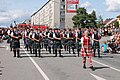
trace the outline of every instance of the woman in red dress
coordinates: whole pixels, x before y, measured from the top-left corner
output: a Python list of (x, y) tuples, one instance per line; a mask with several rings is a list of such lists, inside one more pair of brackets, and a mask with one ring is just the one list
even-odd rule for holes
[(90, 67), (93, 71), (94, 69), (92, 63), (92, 61), (91, 57), (93, 56), (92, 52), (92, 48), (91, 39), (88, 35), (88, 31), (85, 31), (84, 33), (84, 37), (81, 38), (81, 42), (82, 46), (81, 51), (81, 55), (83, 58), (83, 68), (86, 69), (86, 57), (88, 57), (88, 61), (90, 65)]

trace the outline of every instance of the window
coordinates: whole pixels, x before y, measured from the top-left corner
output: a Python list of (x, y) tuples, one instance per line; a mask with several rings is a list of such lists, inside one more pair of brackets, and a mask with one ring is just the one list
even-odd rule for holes
[(64, 22), (65, 20), (65, 18), (61, 18), (60, 21), (60, 22)]
[(61, 9), (65, 9), (65, 5), (61, 5)]
[(65, 15), (65, 11), (61, 11), (60, 14), (61, 15)]
[(63, 2), (65, 2), (65, 0), (60, 0)]

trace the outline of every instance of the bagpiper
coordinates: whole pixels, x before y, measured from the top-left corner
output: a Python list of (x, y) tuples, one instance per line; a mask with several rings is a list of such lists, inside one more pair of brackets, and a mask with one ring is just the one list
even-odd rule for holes
[(27, 52), (29, 48), (28, 45), (28, 38), (30, 31), (30, 29), (28, 27), (24, 32), (24, 40), (25, 48), (27, 48)]
[(94, 57), (96, 57), (95, 52), (96, 54), (96, 48), (98, 52), (98, 56), (100, 59), (100, 42), (99, 41), (101, 37), (97, 30), (95, 28), (94, 30), (94, 34), (92, 35), (93, 45)]
[(62, 47), (60, 34), (60, 30), (56, 29), (55, 30), (55, 31), (53, 35), (54, 39), (54, 45), (55, 53), (55, 57), (57, 57), (57, 51), (59, 51), (59, 57), (63, 57), (61, 54), (61, 49)]
[(49, 29), (48, 38), (49, 38), (48, 47), (50, 55), (51, 53), (52, 48), (53, 50), (53, 55), (54, 53), (54, 49), (53, 45), (54, 41), (53, 34), (54, 33), (52, 29)]
[(33, 46), (33, 50), (35, 54), (35, 57), (37, 57), (37, 50), (39, 54), (39, 57), (41, 57), (41, 52), (40, 48), (41, 50), (40, 46), (41, 48), (40, 43), (40, 34), (38, 29), (36, 29), (33, 34), (32, 37), (32, 38), (34, 41)]
[(71, 29), (69, 29), (69, 31), (67, 35), (67, 39), (68, 41), (67, 45), (69, 50), (69, 53), (71, 53), (71, 47), (74, 55), (75, 54), (74, 49), (74, 35)]
[(13, 31), (13, 27), (11, 26), (9, 30), (8, 29), (7, 33), (9, 37), (7, 41), (8, 44), (9, 42), (10, 46), (10, 51), (12, 51), (12, 39), (11, 34)]
[(44, 47), (46, 50), (47, 52), (48, 48), (48, 40), (49, 42), (48, 35), (49, 31), (47, 30), (45, 30), (43, 34)]
[[(19, 30), (17, 29), (17, 27), (14, 27), (14, 29), (13, 32), (11, 33), (11, 37), (12, 37), (12, 48), (13, 48), (13, 52), (14, 52), (14, 57), (16, 57), (16, 55), (17, 55), (18, 58), (20, 57), (20, 50), (19, 50), (20, 49), (20, 39), (22, 39), (21, 33), (19, 32)], [(16, 54), (17, 53), (17, 54)]]
[(78, 58), (79, 56), (79, 55), (81, 48), (81, 39), (82, 35), (81, 28), (79, 28), (76, 32), (76, 36), (75, 34), (76, 38), (76, 47), (78, 54)]
[(68, 44), (67, 46), (68, 41), (67, 38), (68, 30), (64, 29), (63, 36), (63, 44), (65, 51), (68, 51)]
[(31, 54), (32, 54), (32, 48), (34, 40), (32, 39), (32, 35), (34, 30), (31, 28), (29, 33), (28, 36), (26, 36), (28, 44), (27, 44)]

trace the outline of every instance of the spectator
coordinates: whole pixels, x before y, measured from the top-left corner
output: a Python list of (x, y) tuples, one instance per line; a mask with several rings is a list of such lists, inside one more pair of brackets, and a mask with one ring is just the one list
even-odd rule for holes
[(107, 47), (106, 40), (102, 45), (102, 51), (105, 53), (109, 53), (109, 51)]

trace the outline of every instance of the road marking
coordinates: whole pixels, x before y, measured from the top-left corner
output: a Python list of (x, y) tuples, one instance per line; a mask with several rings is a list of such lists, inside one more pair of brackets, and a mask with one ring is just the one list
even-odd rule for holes
[(103, 78), (98, 76), (91, 73), (90, 73), (92, 76), (98, 80), (107, 80)]
[(30, 57), (30, 55), (26, 52), (28, 51), (25, 51), (25, 50), (22, 46), (23, 49), (27, 55), (35, 66), (38, 70), (40, 74), (44, 77), (45, 80), (50, 80), (40, 67), (38, 65), (32, 57)]
[(10, 47), (6, 46), (6, 50), (9, 50), (9, 48)]
[(120, 70), (116, 68), (110, 66), (102, 63), (95, 60), (91, 60), (94, 62), (99, 64), (110, 68), (116, 71), (120, 72)]

